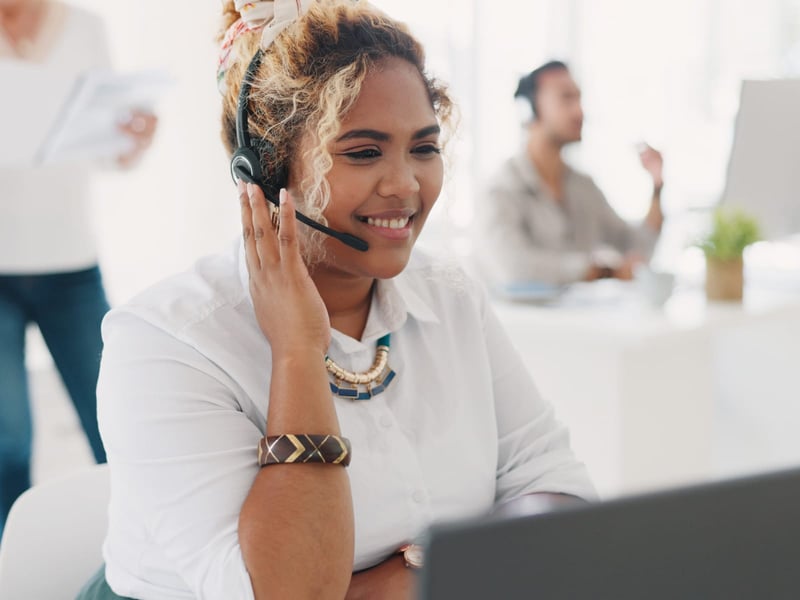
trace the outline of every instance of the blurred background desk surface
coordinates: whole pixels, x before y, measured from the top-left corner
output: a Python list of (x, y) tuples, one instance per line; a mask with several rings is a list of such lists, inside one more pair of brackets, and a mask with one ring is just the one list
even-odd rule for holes
[(494, 307), (544, 396), (555, 406), (557, 416), (570, 427), (574, 451), (587, 465), (601, 495), (607, 497), (792, 465), (800, 463), (800, 330), (800, 286), (778, 286), (751, 276), (742, 305), (707, 303), (698, 281), (681, 284), (661, 310), (646, 305), (639, 297), (634, 283), (610, 281), (579, 285), (553, 305), (541, 306), (495, 301)]

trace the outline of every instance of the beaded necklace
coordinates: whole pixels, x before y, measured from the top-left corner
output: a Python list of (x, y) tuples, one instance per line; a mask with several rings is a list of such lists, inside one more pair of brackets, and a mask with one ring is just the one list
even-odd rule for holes
[(395, 377), (395, 373), (388, 365), (388, 357), (390, 345), (390, 333), (378, 339), (375, 359), (370, 369), (362, 373), (358, 373), (344, 369), (335, 363), (330, 357), (326, 356), (325, 361), (326, 368), (335, 380), (330, 383), (331, 392), (340, 397), (355, 400), (367, 400), (384, 391)]

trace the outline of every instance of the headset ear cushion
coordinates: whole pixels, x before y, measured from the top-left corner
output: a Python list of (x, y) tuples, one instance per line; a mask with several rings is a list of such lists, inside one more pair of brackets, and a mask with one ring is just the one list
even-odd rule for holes
[(237, 149), (232, 156), (230, 166), (231, 174), (235, 182), (239, 179), (235, 172), (237, 168), (241, 169), (251, 176), (254, 181), (263, 181), (263, 175), (260, 157), (253, 148), (244, 146)]
[(261, 138), (251, 139), (251, 148), (261, 160), (259, 164), (262, 170), (262, 176), (260, 180), (263, 184), (267, 192), (277, 198), (280, 189), (287, 186), (288, 180), (288, 173), (283, 164), (278, 164), (276, 160), (276, 151), (273, 145), (267, 140)]

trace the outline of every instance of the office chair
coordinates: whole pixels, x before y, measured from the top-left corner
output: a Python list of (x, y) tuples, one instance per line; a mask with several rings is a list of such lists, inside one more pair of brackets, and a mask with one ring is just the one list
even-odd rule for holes
[(11, 508), (0, 544), (0, 599), (62, 600), (75, 597), (87, 580), (102, 564), (101, 546), (107, 530), (109, 491), (109, 468), (105, 464), (90, 467), (59, 478), (36, 485), (20, 496)]

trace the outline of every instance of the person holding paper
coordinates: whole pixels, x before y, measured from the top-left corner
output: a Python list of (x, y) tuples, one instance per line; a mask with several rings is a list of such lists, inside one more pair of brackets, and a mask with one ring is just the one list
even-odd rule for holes
[(477, 255), (494, 284), (503, 285), (524, 282), (559, 284), (610, 277), (631, 280), (635, 264), (649, 260), (664, 222), (660, 199), (663, 182), (663, 160), (659, 152), (644, 144), (640, 149), (640, 161), (654, 182), (649, 210), (641, 225), (633, 226), (624, 221), (613, 209), (590, 177), (575, 170), (565, 162), (562, 153), (563, 147), (581, 140), (583, 121), (580, 90), (564, 62), (551, 61), (521, 78), (515, 96), (530, 105), (532, 118), (527, 127), (527, 143), (521, 151), (506, 161), (490, 183), (488, 197), (480, 206), (479, 220), (481, 247)]
[[(0, 534), (10, 505), (30, 484), (32, 429), (25, 364), (25, 334), (28, 323), (37, 323), (69, 393), (96, 460), (105, 462), (105, 452), (97, 429), (95, 389), (101, 349), (100, 322), (108, 309), (92, 235), (89, 208), (89, 176), (92, 165), (74, 162), (43, 167), (0, 167)], [(99, 18), (83, 10), (49, 0), (0, 0), (0, 61), (14, 61), (76, 77), (88, 69), (109, 66), (110, 60), (103, 25)], [(152, 141), (157, 119), (150, 113), (138, 112), (119, 126), (132, 142), (130, 151), (110, 159), (122, 167), (133, 166)], [(30, 95), (48, 94), (48, 89), (29, 89)], [(4, 89), (14, 88), (15, 81), (3, 81)]]

